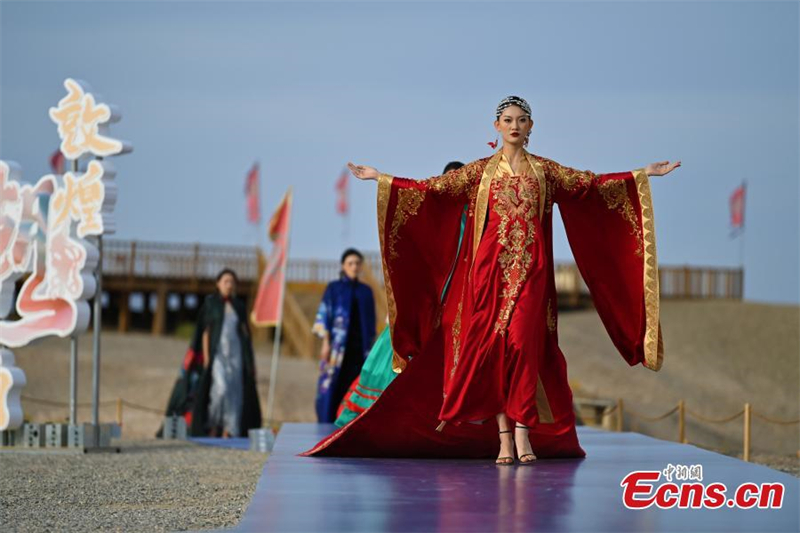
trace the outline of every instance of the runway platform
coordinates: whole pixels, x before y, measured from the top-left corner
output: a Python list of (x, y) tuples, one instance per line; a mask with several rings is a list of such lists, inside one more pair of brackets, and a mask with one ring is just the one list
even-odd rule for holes
[[(238, 531), (291, 532), (421, 532), (426, 531), (449, 532), (565, 532), (570, 531), (627, 532), (632, 531), (799, 532), (798, 503), (800, 496), (799, 480), (787, 474), (688, 445), (683, 445), (628, 432), (616, 433), (579, 426), (578, 435), (587, 458), (542, 460), (531, 466), (496, 467), (491, 460), (438, 460), (329, 458), (299, 457), (295, 454), (310, 448), (335, 428), (331, 425), (284, 424)], [(744, 509), (723, 507), (718, 509), (659, 509), (629, 510), (622, 504), (621, 480), (633, 470), (662, 471), (668, 464), (703, 465), (703, 483), (725, 482), (728, 498), (741, 483), (781, 483), (786, 487), (782, 509)]]

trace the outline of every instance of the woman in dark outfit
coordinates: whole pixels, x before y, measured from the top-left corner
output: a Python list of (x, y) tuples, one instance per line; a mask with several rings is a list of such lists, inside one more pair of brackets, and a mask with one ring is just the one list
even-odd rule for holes
[(254, 357), (245, 303), (234, 294), (237, 282), (236, 274), (231, 269), (224, 269), (217, 275), (217, 292), (207, 297), (199, 311), (195, 339), (200, 339), (204, 369), (199, 382), (192, 413), (190, 433), (194, 436), (208, 436), (241, 437), (246, 436), (249, 429), (260, 427), (262, 422), (258, 395), (256, 387)]

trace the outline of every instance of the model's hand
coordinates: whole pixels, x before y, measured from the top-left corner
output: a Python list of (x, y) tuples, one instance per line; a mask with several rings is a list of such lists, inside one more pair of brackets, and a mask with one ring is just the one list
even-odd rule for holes
[(322, 343), (322, 347), (319, 356), (321, 361), (326, 361), (330, 358), (331, 348), (329, 339), (325, 338)]
[(661, 162), (653, 163), (648, 165), (645, 169), (646, 174), (649, 176), (662, 176), (667, 174), (676, 168), (682, 165), (680, 161), (672, 163), (668, 161), (663, 161)]
[(356, 178), (363, 180), (377, 180), (379, 173), (375, 168), (367, 166), (359, 165), (355, 165), (349, 161), (348, 167)]

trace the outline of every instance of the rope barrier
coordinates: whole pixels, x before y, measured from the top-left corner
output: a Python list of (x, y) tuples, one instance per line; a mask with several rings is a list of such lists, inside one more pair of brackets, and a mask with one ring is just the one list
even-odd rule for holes
[[(56, 407), (69, 407), (70, 403), (37, 398), (32, 397), (24, 395), (19, 396), (22, 400)], [(100, 405), (105, 405), (116, 404), (118, 400), (107, 400), (102, 402), (101, 400)], [(83, 403), (78, 403), (76, 407), (91, 407), (93, 403), (87, 402)]]
[(689, 414), (702, 421), (709, 423), (724, 423), (729, 422), (736, 419), (744, 414), (744, 410), (740, 411), (733, 415), (719, 419), (714, 419), (703, 416), (688, 408), (685, 408), (685, 411)]
[[(719, 424), (733, 421), (743, 416), (743, 461), (750, 461), (752, 417), (754, 416), (763, 421), (774, 424), (786, 426), (800, 423), (800, 419), (786, 420), (778, 420), (755, 412), (750, 403), (744, 403), (744, 409), (730, 416), (719, 418), (712, 418), (703, 415), (686, 407), (684, 400), (680, 400), (676, 406), (660, 416), (652, 417), (645, 416), (635, 411), (628, 410), (628, 414), (632, 417), (631, 424), (634, 431), (638, 430), (638, 419), (653, 422), (662, 420), (677, 412), (678, 416), (678, 442), (688, 443), (686, 436), (686, 414), (706, 423)], [(616, 405), (605, 410), (604, 415), (610, 414), (617, 410), (616, 421), (616, 431), (622, 431), (624, 415), (622, 399), (618, 399)]]
[[(742, 410), (730, 416), (721, 418), (710, 418), (684, 406), (684, 412), (706, 423), (726, 423), (735, 420), (746, 412)], [(659, 421), (668, 417), (679, 410), (680, 404), (661, 415), (656, 417), (649, 417), (627, 408), (627, 414), (649, 422)], [(29, 402), (56, 407), (69, 407), (69, 403), (21, 395), (22, 400)], [(800, 423), (800, 419), (780, 420), (766, 416), (754, 411), (750, 411), (753, 416), (765, 422), (780, 425), (791, 425)], [(132, 409), (159, 415), (164, 415), (164, 410), (141, 405), (121, 399), (122, 405)], [(603, 416), (613, 414), (620, 406), (616, 404), (605, 408)], [(99, 402), (101, 405), (115, 405), (121, 400), (107, 400)], [(77, 403), (77, 407), (92, 407), (91, 402)]]
[(646, 421), (658, 421), (667, 417), (673, 414), (678, 411), (679, 407), (677, 406), (665, 413), (657, 417), (648, 417), (636, 412), (629, 409), (625, 409), (628, 413), (636, 417)]
[[(745, 411), (742, 410), (730, 416), (721, 418), (713, 418), (707, 417), (687, 407), (683, 407), (686, 413), (702, 421), (709, 423), (726, 423), (734, 420), (743, 415)], [(679, 410), (678, 405), (662, 415), (655, 417), (649, 417), (627, 408), (626, 413), (646, 421), (658, 421), (664, 419)], [(755, 417), (767, 422), (780, 425), (790, 425), (800, 423), (800, 419), (784, 420), (780, 420), (765, 416), (753, 410), (751, 414)], [(615, 405), (604, 410), (604, 416), (613, 413), (619, 406)]]
[[(21, 395), (22, 400), (34, 403), (56, 407), (69, 407), (69, 403), (44, 399)], [(121, 399), (121, 404), (132, 409), (163, 415), (164, 411), (161, 409), (157, 409), (133, 403), (123, 399)], [(117, 405), (120, 400), (107, 400), (99, 402), (100, 405)], [(86, 403), (78, 403), (76, 407), (91, 407), (92, 403), (88, 402)]]
[(760, 414), (754, 411), (751, 411), (752, 415), (764, 421), (775, 424), (782, 425), (789, 425), (796, 424), (800, 423), (800, 419), (788, 420), (784, 421), (770, 418)]
[(164, 416), (164, 410), (160, 409), (156, 409), (149, 407), (143, 406), (129, 402), (126, 400), (122, 400), (122, 404), (125, 406), (135, 410), (139, 410), (144, 412), (148, 412)]

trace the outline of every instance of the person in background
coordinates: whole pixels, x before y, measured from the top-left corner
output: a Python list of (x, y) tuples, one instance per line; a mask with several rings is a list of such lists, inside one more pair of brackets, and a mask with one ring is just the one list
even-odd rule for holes
[(319, 307), (312, 331), (323, 340), (320, 355), (320, 373), (316, 401), (316, 411), (319, 423), (334, 423), (339, 406), (353, 380), (358, 377), (375, 338), (376, 324), (374, 298), (371, 288), (358, 280), (363, 262), (363, 256), (357, 249), (346, 249), (341, 258), (341, 271), (339, 279), (328, 284)]
[(245, 303), (236, 294), (237, 276), (233, 270), (225, 268), (216, 277), (217, 291), (206, 298), (198, 313), (196, 337), (201, 338), (203, 368), (192, 413), (191, 436), (246, 437), (249, 429), (260, 427), (262, 422), (256, 383), (254, 356)]

